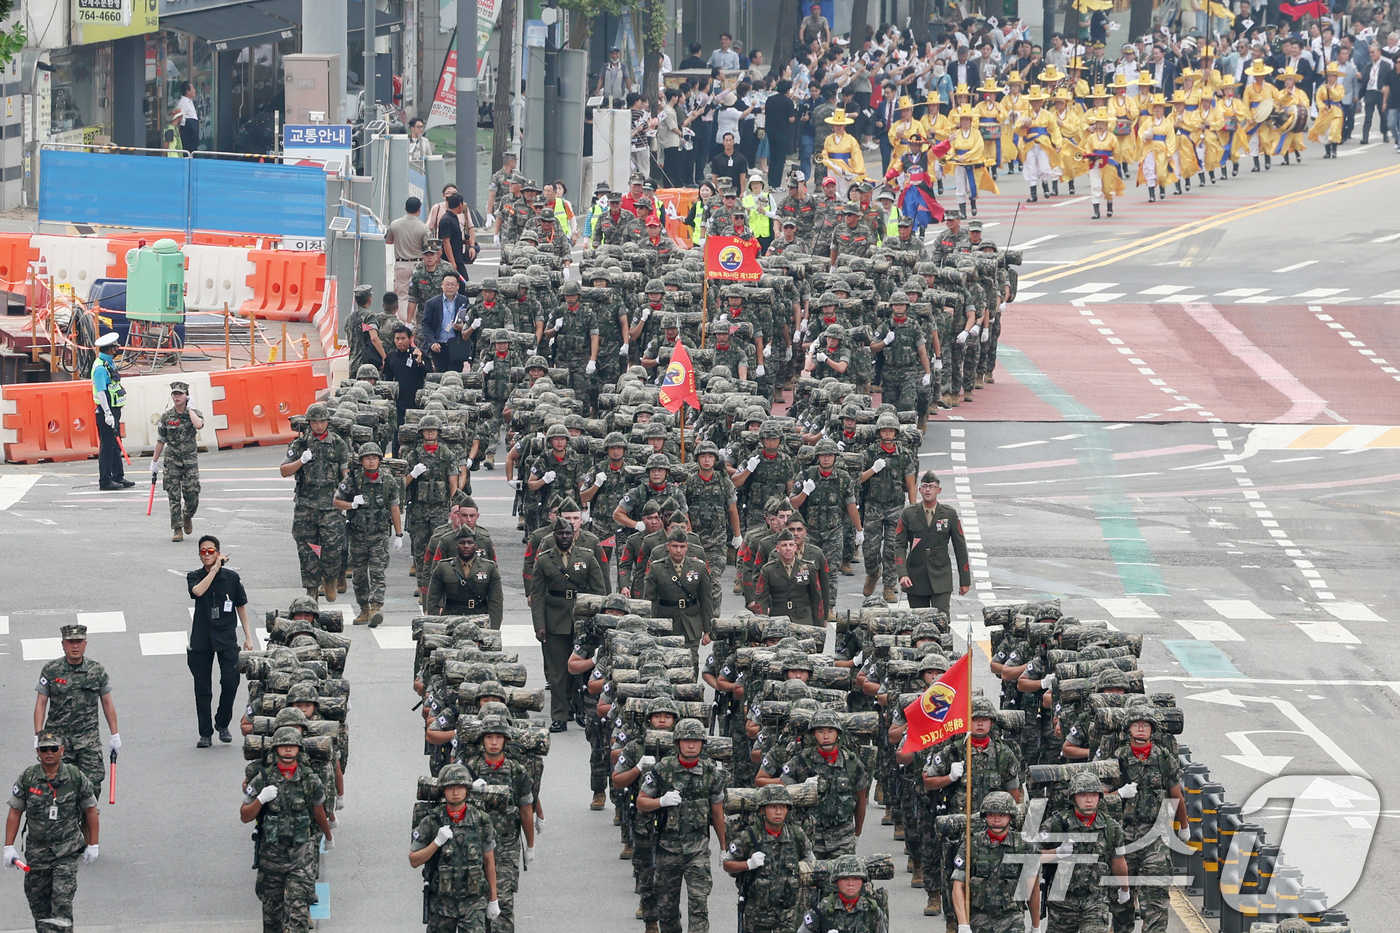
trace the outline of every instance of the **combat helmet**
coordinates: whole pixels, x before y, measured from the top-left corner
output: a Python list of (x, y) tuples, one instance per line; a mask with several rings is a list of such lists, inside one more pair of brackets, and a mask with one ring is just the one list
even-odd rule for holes
[(303, 595), (293, 599), (290, 605), (289, 612), (292, 616), (305, 613), (315, 616), (319, 614), (319, 609), (315, 598)]
[(806, 655), (796, 654), (787, 657), (781, 661), (781, 668), (784, 673), (791, 670), (797, 670), (811, 672), (813, 671), (813, 665), (810, 659)]
[(824, 438), (817, 443), (814, 453), (818, 456), (829, 454), (834, 455), (840, 453), (835, 441), (828, 438)]
[(792, 806), (791, 796), (786, 786), (780, 783), (766, 785), (758, 789), (754, 799), (757, 806), (761, 807), (771, 805), (777, 805)]
[(568, 430), (564, 424), (556, 423), (548, 429), (545, 436), (547, 440), (552, 440), (553, 438), (560, 437), (567, 439), (569, 437)]
[(618, 593), (612, 593), (605, 596), (602, 606), (603, 611), (618, 610), (627, 612), (629, 608), (627, 598)]
[(377, 443), (371, 442), (367, 442), (361, 446), (357, 452), (357, 459), (362, 459), (368, 456), (383, 457), (383, 451)]
[(776, 438), (781, 438), (782, 434), (782, 428), (777, 422), (769, 420), (765, 420), (760, 428), (759, 435), (761, 439)]
[(651, 700), (647, 710), (647, 717), (648, 721), (653, 716), (660, 713), (667, 713), (673, 716), (673, 719), (679, 719), (679, 710), (674, 700), (667, 696), (662, 696)]
[(859, 878), (863, 881), (868, 881), (868, 876), (864, 862), (858, 855), (844, 855), (837, 858), (833, 867), (832, 874), (836, 879), (849, 878), (853, 877)]
[(298, 730), (289, 726), (277, 729), (272, 736), (272, 746), (275, 747), (291, 745), (299, 748), (303, 747), (303, 736)]
[(443, 767), (438, 776), (438, 785), (444, 789), (451, 786), (470, 786), (473, 782), (470, 771), (463, 765), (454, 763)]
[(279, 710), (274, 720), (274, 732), (283, 727), (305, 728), (308, 721), (304, 713), (298, 708), (294, 706), (287, 706)]
[(362, 380), (369, 379), (378, 380), (381, 376), (380, 370), (372, 364), (364, 363), (359, 366), (356, 371), (356, 379)]
[(876, 423), (876, 430), (893, 429), (898, 430), (900, 426), (898, 419), (895, 415), (887, 413), (879, 416)]
[(992, 791), (986, 795), (981, 804), (981, 811), (983, 815), (990, 813), (1003, 814), (1014, 817), (1017, 812), (1015, 800), (1010, 794), (1004, 791)]
[(830, 710), (821, 710), (813, 717), (812, 722), (811, 729), (814, 730), (821, 728), (830, 728), (835, 729), (839, 732), (845, 732), (845, 725), (841, 716), (835, 712)]
[(703, 724), (698, 719), (689, 718), (678, 721), (672, 733), (677, 742), (684, 740), (698, 740), (703, 742), (708, 739), (708, 734)]
[(612, 431), (604, 438), (604, 448), (616, 446), (626, 447), (628, 443), (626, 439), (622, 433), (617, 431)]
[(331, 412), (329, 406), (321, 402), (317, 402), (310, 405), (307, 409), (305, 415), (309, 421), (325, 420), (329, 420), (331, 416)]
[(973, 700), (971, 714), (972, 718), (987, 718), (995, 720), (997, 711), (990, 701), (984, 697), (978, 697)]
[(481, 719), (480, 732), (482, 736), (489, 734), (498, 734), (504, 736), (508, 739), (512, 736), (513, 730), (508, 719), (500, 716), (488, 716)]
[(582, 293), (578, 282), (571, 280), (562, 284), (559, 293), (564, 296), (576, 296)]
[(417, 424), (417, 428), (420, 433), (426, 430), (442, 430), (442, 422), (437, 415), (428, 414), (422, 417)]
[(290, 705), (301, 702), (315, 703), (319, 704), (320, 700), (318, 691), (314, 684), (303, 682), (292, 685), (286, 693), (286, 703)]
[(1100, 779), (1090, 771), (1079, 771), (1069, 780), (1068, 793), (1072, 795), (1083, 793), (1103, 793), (1103, 785)]
[(646, 466), (646, 470), (657, 469), (664, 469), (669, 471), (672, 466), (670, 457), (663, 453), (654, 453), (647, 459)]

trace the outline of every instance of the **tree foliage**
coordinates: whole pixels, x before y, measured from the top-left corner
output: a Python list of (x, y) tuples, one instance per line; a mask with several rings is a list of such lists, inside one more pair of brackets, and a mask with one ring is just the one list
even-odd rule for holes
[[(7, 64), (23, 49), (27, 40), (26, 30), (22, 21), (17, 21), (9, 29), (0, 29), (0, 66)], [(0, 0), (0, 23), (9, 18), (14, 11), (14, 0)]]

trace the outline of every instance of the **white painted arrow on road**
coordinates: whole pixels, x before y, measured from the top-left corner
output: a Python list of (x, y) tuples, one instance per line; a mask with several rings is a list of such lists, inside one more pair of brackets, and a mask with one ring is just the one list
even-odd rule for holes
[(1241, 755), (1222, 755), (1225, 759), (1267, 774), (1276, 778), (1292, 759), (1292, 756), (1270, 756), (1262, 754), (1259, 749), (1247, 736), (1253, 734), (1278, 734), (1297, 735), (1305, 733), (1293, 731), (1269, 730), (1256, 730), (1252, 732), (1238, 732), (1226, 733), (1226, 737), (1238, 747)]
[(1247, 703), (1259, 703), (1272, 705), (1297, 726), (1301, 733), (1311, 738), (1339, 766), (1348, 774), (1369, 779), (1369, 774), (1353, 759), (1348, 755), (1327, 735), (1298, 710), (1294, 704), (1281, 699), (1237, 694), (1226, 689), (1193, 695), (1187, 698), (1215, 704), (1241, 708)]

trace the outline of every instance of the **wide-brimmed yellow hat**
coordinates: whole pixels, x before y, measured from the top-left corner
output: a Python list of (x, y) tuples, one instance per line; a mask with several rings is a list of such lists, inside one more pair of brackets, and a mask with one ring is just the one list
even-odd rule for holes
[(1180, 76), (1182, 79), (1189, 78), (1195, 79), (1201, 77), (1201, 73), (1195, 69), (1188, 66), (1180, 72)]
[(1187, 98), (1185, 92), (1182, 90), (1176, 90), (1172, 96), (1170, 102), (1173, 104), (1180, 104), (1184, 106), (1187, 102)]
[(972, 92), (966, 83), (959, 83), (955, 88), (953, 93), (954, 97), (961, 96), (971, 96)]
[(914, 105), (911, 98), (907, 95), (899, 96), (897, 103), (897, 109), (903, 110), (908, 109), (912, 110)]
[(1108, 90), (1104, 84), (1096, 84), (1093, 87), (1088, 96), (1091, 98), (1106, 98), (1110, 96)]
[(1052, 99), (1056, 101), (1073, 102), (1073, 97), (1068, 88), (1058, 88), (1052, 95)]
[(1153, 107), (1158, 106), (1166, 106), (1167, 102), (1165, 96), (1161, 93), (1156, 93), (1151, 96), (1150, 103), (1149, 105)]
[(1067, 65), (1067, 70), (1082, 70), (1084, 66), (1082, 57), (1076, 56), (1071, 58)]
[(977, 93), (999, 93), (1005, 89), (997, 85), (994, 76), (989, 74), (985, 77), (982, 85), (977, 88)]
[(963, 104), (958, 106), (954, 111), (954, 115), (960, 120), (963, 118), (976, 119), (976, 113), (973, 107), (967, 104)]
[(837, 108), (830, 117), (825, 118), (825, 123), (833, 125), (849, 125), (854, 123), (853, 119), (847, 117), (844, 108)]
[(1255, 77), (1265, 77), (1273, 73), (1273, 67), (1264, 64), (1261, 60), (1256, 60), (1245, 70), (1245, 74)]
[(1045, 84), (1059, 81), (1064, 79), (1067, 75), (1060, 73), (1054, 64), (1051, 63), (1046, 65), (1040, 75), (1040, 80)]
[(1140, 71), (1138, 79), (1136, 83), (1140, 86), (1155, 86), (1155, 80), (1149, 71), (1145, 71)]
[(930, 107), (937, 107), (941, 102), (941, 97), (937, 91), (931, 91), (927, 94), (925, 103)]
[(1041, 85), (1037, 84), (1033, 84), (1029, 89), (1024, 96), (1029, 101), (1043, 101), (1048, 100), (1050, 95), (1044, 91)]
[(1340, 76), (1342, 72), (1339, 62), (1333, 61), (1328, 63), (1325, 70), (1325, 74), (1328, 76)]
[(1295, 81), (1300, 80), (1301, 77), (1294, 67), (1288, 67), (1281, 70), (1278, 74), (1279, 79), (1291, 79)]
[(1023, 84), (1025, 83), (1018, 70), (1012, 70), (1007, 74), (1006, 83), (1008, 86), (1014, 84)]
[(1114, 77), (1113, 88), (1124, 88), (1128, 87), (1127, 75), (1126, 72), (1118, 71)]
[(1089, 112), (1088, 118), (1091, 123), (1104, 122), (1112, 120), (1113, 118), (1107, 108), (1100, 107)]

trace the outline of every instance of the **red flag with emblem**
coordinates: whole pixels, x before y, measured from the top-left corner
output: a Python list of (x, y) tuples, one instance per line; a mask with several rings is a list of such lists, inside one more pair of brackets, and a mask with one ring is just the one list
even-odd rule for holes
[(900, 752), (913, 753), (942, 742), (951, 737), (966, 733), (969, 729), (970, 666), (968, 654), (964, 654), (937, 680), (904, 709), (907, 728)]
[(693, 365), (687, 349), (678, 338), (665, 373), (658, 396), (660, 403), (671, 412), (678, 412), (684, 403), (696, 410), (701, 408), (697, 391)]
[(706, 278), (756, 282), (761, 278), (763, 271), (757, 260), (759, 245), (758, 239), (715, 235), (707, 238), (705, 244), (705, 274)]

